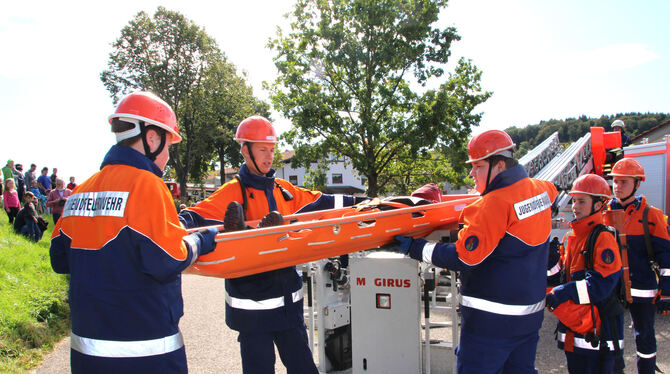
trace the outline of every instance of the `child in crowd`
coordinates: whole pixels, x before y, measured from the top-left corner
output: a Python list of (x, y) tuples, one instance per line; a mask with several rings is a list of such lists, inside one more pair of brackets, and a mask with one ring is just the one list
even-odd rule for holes
[(41, 193), (39, 188), (38, 187), (38, 183), (36, 180), (32, 180), (29, 190), (37, 199), (39, 203), (35, 205), (37, 210), (40, 214), (45, 212), (46, 210), (46, 196)]
[(13, 179), (9, 178), (5, 180), (4, 186), (3, 199), (3, 203), (9, 217), (9, 223), (12, 224), (21, 206), (20, 205), (18, 194), (15, 187), (15, 183)]

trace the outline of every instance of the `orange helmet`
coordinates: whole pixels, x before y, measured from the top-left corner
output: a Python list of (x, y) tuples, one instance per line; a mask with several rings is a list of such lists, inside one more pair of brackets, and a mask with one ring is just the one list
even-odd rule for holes
[(238, 126), (234, 139), (235, 140), (241, 143), (246, 142), (250, 142), (277, 143), (277, 136), (274, 128), (270, 121), (263, 117), (258, 115), (255, 115), (242, 120)]
[(109, 121), (111, 125), (113, 119), (117, 118), (135, 125), (132, 129), (117, 133), (117, 142), (141, 134), (139, 123), (143, 122), (148, 125), (153, 125), (164, 129), (172, 134), (172, 144), (179, 143), (182, 139), (179, 133), (179, 130), (175, 113), (167, 103), (152, 93), (143, 91), (138, 91), (125, 96), (119, 103), (114, 114), (109, 116)]
[(468, 146), (469, 163), (485, 159), (494, 155), (499, 155), (511, 158), (513, 157), (513, 149), (515, 146), (511, 138), (506, 132), (499, 130), (489, 130), (475, 136), (469, 141)]
[(577, 194), (587, 194), (596, 197), (602, 197), (606, 199), (611, 198), (611, 192), (610, 187), (606, 180), (598, 175), (594, 174), (586, 174), (577, 178), (573, 184), (572, 189), (569, 193), (570, 195)]
[(645, 179), (645, 174), (643, 166), (635, 159), (631, 158), (624, 158), (615, 163), (609, 176), (614, 176), (640, 178), (643, 182)]

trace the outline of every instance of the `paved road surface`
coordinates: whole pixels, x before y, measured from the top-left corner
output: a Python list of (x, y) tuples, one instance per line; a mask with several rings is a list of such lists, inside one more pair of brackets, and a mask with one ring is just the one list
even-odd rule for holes
[[(183, 275), (183, 290), (185, 309), (185, 316), (181, 319), (180, 327), (184, 335), (190, 372), (196, 374), (241, 374), (241, 366), (236, 333), (227, 328), (224, 321), (224, 295), (223, 280), (192, 275)], [(540, 336), (536, 365), (540, 374), (567, 373), (565, 366), (563, 353), (557, 349), (553, 334), (556, 323), (555, 317), (547, 312)], [(64, 339), (33, 373), (40, 374), (69, 374), (69, 339)], [(670, 374), (670, 317), (659, 316), (657, 320), (658, 360), (660, 368)], [(627, 373), (635, 373), (634, 352), (634, 343), (631, 328), (626, 328), (625, 340)], [(276, 374), (286, 374), (284, 367), (278, 361)], [(626, 318), (626, 326), (630, 326), (630, 319)]]

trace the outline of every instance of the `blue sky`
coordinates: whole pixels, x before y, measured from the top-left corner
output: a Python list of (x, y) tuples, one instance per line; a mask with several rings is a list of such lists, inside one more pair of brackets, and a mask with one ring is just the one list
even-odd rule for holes
[[(261, 88), (261, 82), (272, 80), (275, 75), (272, 53), (264, 47), (277, 26), (286, 24), (281, 15), (291, 10), (293, 0), (201, 1), (124, 1), (109, 2), (71, 1), (55, 2), (39, 0), (32, 2), (4, 2), (0, 7), (0, 42), (3, 52), (0, 61), (0, 123), (3, 135), (0, 147), (0, 165), (10, 157), (20, 163), (59, 168), (59, 175), (66, 177), (73, 175), (81, 181), (96, 171), (104, 154), (113, 141), (106, 120), (114, 108), (99, 78), (100, 72), (105, 69), (112, 42), (118, 37), (121, 29), (140, 9), (152, 14), (159, 4), (180, 12), (207, 30), (233, 63), (246, 72), (259, 97), (268, 98)], [(583, 114), (594, 117), (629, 112), (670, 112), (668, 92), (670, 85), (670, 25), (665, 18), (670, 12), (670, 1), (656, 1), (460, 0), (451, 0), (440, 20), (440, 25), (456, 27), (463, 40), (452, 45), (453, 62), (462, 56), (469, 58), (483, 71), (482, 84), (495, 95), (476, 110), (484, 113), (479, 130), (536, 124), (541, 120), (577, 117)], [(286, 129), (291, 123), (275, 114), (280, 130)]]

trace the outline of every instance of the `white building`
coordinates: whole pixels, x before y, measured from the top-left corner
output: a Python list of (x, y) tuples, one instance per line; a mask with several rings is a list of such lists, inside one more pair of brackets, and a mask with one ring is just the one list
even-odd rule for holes
[[(326, 171), (326, 188), (325, 192), (330, 193), (357, 194), (363, 194), (366, 190), (366, 178), (362, 176), (353, 168), (349, 159), (345, 157), (339, 158), (332, 157), (328, 162), (328, 168)], [(308, 169), (304, 167), (292, 168), (290, 164), (292, 158), (295, 153), (294, 151), (288, 151), (283, 153), (284, 159), (280, 168), (275, 168), (277, 177), (287, 180), (297, 186), (304, 186), (305, 178), (308, 173)], [(317, 162), (311, 163), (311, 169), (317, 169)]]

